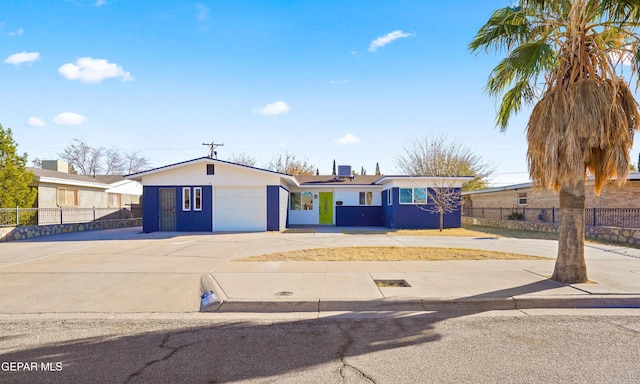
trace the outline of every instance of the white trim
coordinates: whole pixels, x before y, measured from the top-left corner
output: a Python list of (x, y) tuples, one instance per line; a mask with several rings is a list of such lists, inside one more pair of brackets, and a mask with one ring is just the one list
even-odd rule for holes
[[(194, 212), (195, 211), (202, 211), (203, 200), (202, 187), (194, 187), (193, 190), (193, 203), (192, 203)], [(199, 199), (200, 207), (198, 208), (197, 204), (198, 200), (196, 196), (197, 196), (197, 192), (199, 192)]]
[[(225, 161), (205, 157), (190, 160), (157, 168), (124, 176), (125, 179), (132, 180), (136, 180), (140, 181), (143, 177), (158, 173), (162, 173), (163, 172), (197, 164), (222, 164), (241, 169), (254, 171), (260, 173), (272, 175), (281, 177), (281, 178), (298, 186), (299, 184), (297, 180), (293, 176), (277, 172), (272, 171)], [(204, 176), (213, 176), (211, 175), (206, 175), (206, 168), (204, 171)]]
[[(183, 187), (182, 190), (182, 211), (190, 211), (191, 209), (191, 188), (189, 187)], [(187, 208), (187, 201), (189, 202), (189, 206)], [(186, 196), (187, 197), (189, 198), (187, 200)]]
[(71, 185), (71, 186), (86, 187), (106, 190), (111, 188), (111, 186), (107, 184), (101, 183), (95, 183), (75, 180), (58, 178), (42, 177), (37, 177), (39, 180), (37, 185), (46, 184)]
[[(424, 205), (428, 204), (428, 188), (424, 187), (403, 187), (399, 188), (399, 204), (402, 205)], [(410, 189), (412, 193), (411, 198), (412, 196), (412, 203), (402, 202), (401, 195), (402, 195), (401, 190), (403, 190), (404, 189)], [(416, 202), (415, 199), (415, 195), (414, 190), (417, 189), (423, 189), (425, 192), (425, 201), (423, 202)]]

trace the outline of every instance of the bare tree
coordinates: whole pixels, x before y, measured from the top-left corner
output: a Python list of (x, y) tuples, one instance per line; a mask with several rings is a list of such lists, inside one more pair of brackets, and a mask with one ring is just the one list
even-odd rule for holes
[(267, 169), (277, 172), (293, 175), (313, 175), (315, 168), (313, 165), (309, 164), (307, 159), (298, 160), (295, 155), (288, 152), (284, 152), (274, 156), (269, 161), (266, 166)]
[(82, 140), (74, 139), (74, 142), (66, 148), (63, 153), (59, 154), (60, 158), (68, 162), (82, 175), (94, 175), (102, 173), (101, 159), (104, 154), (104, 148), (100, 147), (96, 148), (90, 147), (87, 143)]
[(135, 151), (131, 151), (124, 155), (125, 165), (125, 169), (128, 174), (131, 174), (143, 171), (148, 169), (150, 165), (150, 161), (146, 158), (139, 156), (139, 152)]
[(468, 148), (463, 146), (455, 140), (451, 140), (445, 135), (439, 136), (429, 136), (413, 139), (408, 147), (403, 148), (405, 152), (395, 158), (396, 166), (400, 172), (409, 175), (432, 176), (448, 177), (455, 176), (468, 176), (475, 178), (463, 184), (462, 189), (467, 191), (488, 188), (487, 178), (493, 173), (493, 166), (485, 161), (478, 155)]
[(445, 180), (448, 178), (438, 178), (435, 182), (435, 186), (432, 188), (427, 188), (428, 201), (431, 201), (430, 205), (426, 204), (417, 207), (431, 213), (435, 213), (439, 215), (439, 231), (442, 232), (444, 225), (444, 215), (447, 214), (452, 213), (460, 209), (461, 203), (461, 189), (455, 187), (453, 180)]
[[(461, 205), (461, 191), (486, 188), (487, 184), (486, 179), (492, 172), (492, 166), (485, 162), (468, 148), (464, 147), (454, 140), (450, 140), (446, 135), (432, 137), (428, 136), (418, 139), (414, 139), (406, 149), (403, 154), (396, 157), (396, 164), (400, 172), (414, 176), (427, 176), (431, 178), (430, 182), (431, 186), (426, 188), (418, 188), (419, 192), (424, 190), (424, 195), (419, 201), (424, 200), (425, 204), (416, 204), (419, 209), (439, 215), (439, 228), (441, 232), (444, 225), (444, 215), (458, 211)], [(471, 177), (475, 178), (462, 184), (462, 188), (458, 187), (458, 177)]]
[(125, 163), (125, 159), (121, 153), (117, 150), (113, 149), (106, 149), (104, 152), (104, 173), (108, 175), (116, 174), (120, 174), (124, 173)]
[(232, 153), (230, 156), (228, 161), (238, 164), (253, 167), (255, 167), (257, 163), (257, 160), (251, 155), (244, 152), (239, 152), (241, 153)]
[(66, 148), (63, 153), (59, 154), (60, 158), (66, 161), (80, 174), (94, 176), (98, 174), (105, 174), (110, 175), (115, 174), (130, 173), (134, 173), (148, 168), (149, 160), (139, 156), (137, 152), (131, 152), (124, 155), (117, 149), (106, 149), (102, 147), (91, 147), (83, 140), (75, 139), (73, 143)]

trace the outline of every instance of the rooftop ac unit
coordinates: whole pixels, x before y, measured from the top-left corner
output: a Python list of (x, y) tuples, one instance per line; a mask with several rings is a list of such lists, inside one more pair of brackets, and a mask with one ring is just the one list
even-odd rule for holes
[(338, 168), (338, 172), (337, 176), (339, 179), (350, 178), (351, 176), (351, 166), (349, 165), (339, 165)]

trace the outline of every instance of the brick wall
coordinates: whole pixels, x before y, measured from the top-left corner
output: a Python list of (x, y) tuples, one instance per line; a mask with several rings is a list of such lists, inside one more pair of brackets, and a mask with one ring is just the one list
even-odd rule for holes
[[(464, 196), (465, 202), (465, 206), (470, 206), (474, 208), (489, 207), (495, 208), (500, 207), (506, 208), (519, 207), (518, 202), (518, 193), (523, 192), (527, 192), (527, 208), (544, 208), (559, 207), (559, 199), (558, 194), (550, 190), (535, 190), (530, 187), (517, 189), (483, 193), (471, 193)], [(631, 181), (621, 187), (618, 187), (612, 183), (606, 185), (599, 197), (594, 195), (593, 188), (593, 183), (588, 183), (585, 192), (585, 204), (586, 208), (640, 208), (640, 181)]]

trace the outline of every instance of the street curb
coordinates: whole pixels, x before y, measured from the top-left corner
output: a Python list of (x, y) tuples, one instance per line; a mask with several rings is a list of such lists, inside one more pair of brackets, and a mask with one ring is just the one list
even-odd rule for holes
[(214, 278), (212, 273), (208, 273), (201, 276), (201, 285), (200, 289), (202, 295), (210, 291), (214, 292), (218, 299), (218, 300), (213, 302), (208, 305), (203, 305), (202, 300), (200, 300), (200, 305), (199, 312), (214, 312), (220, 309), (223, 303), (227, 300), (227, 296), (222, 288)]
[(369, 300), (335, 300), (313, 299), (306, 300), (284, 299), (275, 300), (271, 299), (260, 300), (248, 299), (225, 299), (218, 305), (205, 308), (205, 312), (251, 312), (255, 313), (320, 312), (426, 312), (449, 311), (480, 312), (495, 310), (514, 310), (554, 308), (563, 309), (612, 308), (640, 308), (640, 296), (608, 295), (589, 295), (587, 296), (540, 296), (532, 297), (522, 296), (495, 298), (469, 299), (427, 298), (391, 299)]

